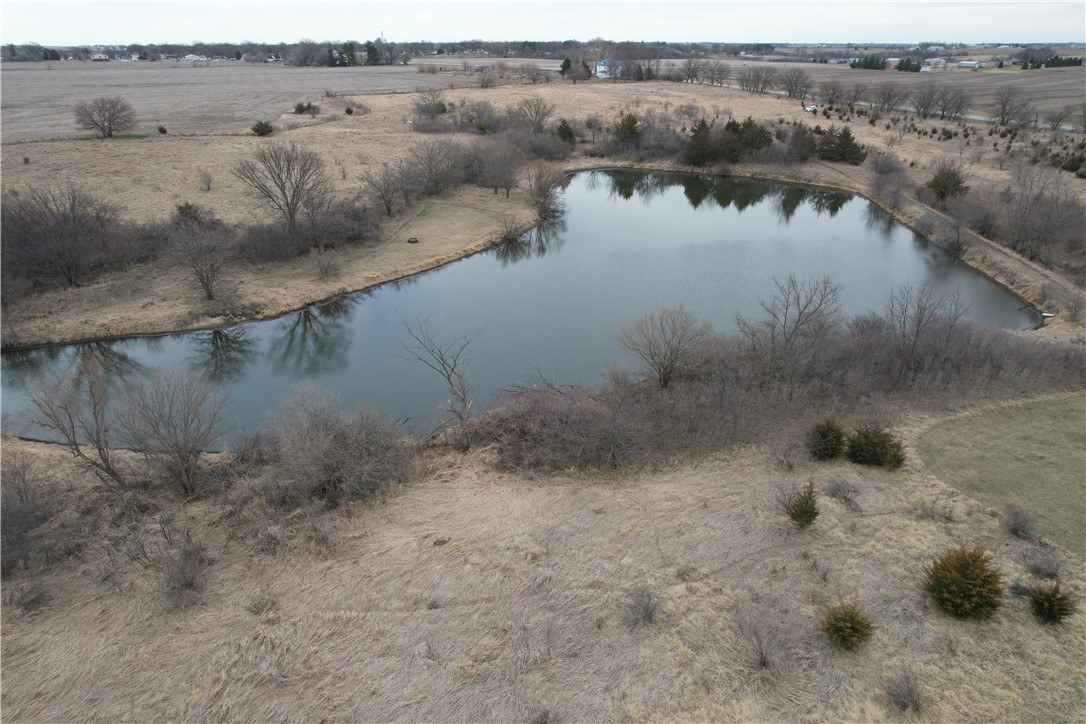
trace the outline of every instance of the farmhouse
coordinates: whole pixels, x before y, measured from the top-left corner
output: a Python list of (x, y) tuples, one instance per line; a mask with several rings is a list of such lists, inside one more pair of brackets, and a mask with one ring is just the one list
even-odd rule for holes
[(977, 70), (984, 66), (982, 62), (976, 61), (961, 61), (957, 64), (959, 68)]
[(596, 64), (595, 75), (599, 78), (616, 78), (621, 77), (621, 64), (616, 59), (601, 59)]

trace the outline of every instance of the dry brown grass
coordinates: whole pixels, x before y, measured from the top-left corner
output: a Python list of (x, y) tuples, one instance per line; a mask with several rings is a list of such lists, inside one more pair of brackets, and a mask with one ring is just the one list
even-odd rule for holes
[[(997, 552), (997, 565), (1011, 579), (1028, 577), (1019, 554), (1032, 544), (1005, 537), (985, 510), (910, 465), (897, 472), (801, 462), (783, 474), (766, 448), (754, 446), (698, 461), (603, 477), (556, 475), (514, 476), (494, 472), (494, 451), (484, 449), (465, 457), (431, 451), (425, 478), (380, 504), (349, 504), (312, 522), (310, 514), (273, 523), (271, 533), (286, 542), (274, 553), (260, 553), (256, 535), (267, 513), (239, 487), (224, 498), (191, 503), (183, 510), (212, 561), (193, 606), (173, 612), (162, 598), (154, 571), (117, 563), (111, 585), (93, 583), (104, 554), (96, 548), (45, 573), (3, 584), (5, 603), (30, 581), (45, 589), (49, 602), (31, 615), (5, 604), (3, 610), (4, 720), (155, 719), (527, 720), (544, 712), (559, 720), (619, 719), (690, 720), (887, 720), (895, 711), (882, 690), (884, 678), (907, 667), (924, 688), (924, 716), (940, 722), (965, 718), (1067, 720), (1082, 712), (1086, 618), (1075, 614), (1059, 628), (1039, 627), (1024, 600), (1008, 598), (992, 621), (978, 626), (938, 614), (921, 589), (921, 567), (952, 544), (979, 543)], [(865, 490), (862, 512), (825, 498), (821, 517), (809, 530), (797, 531), (774, 504), (776, 488), (847, 473)], [(839, 652), (817, 626), (827, 606), (854, 596), (878, 628), (860, 652)], [(649, 589), (659, 600), (652, 625), (629, 626), (631, 590)], [(956, 509), (955, 522), (917, 518), (915, 507), (939, 493)], [(67, 505), (93, 506), (98, 496), (81, 481), (64, 494)], [(1080, 558), (1065, 566), (1063, 583), (1081, 591), (1086, 581)], [(302, 532), (318, 524), (327, 544), (304, 545)], [(56, 454), (55, 448), (7, 441), (5, 452), (19, 448)], [(179, 507), (177, 500), (153, 498), (159, 508)]]
[[(122, 205), (126, 216), (138, 221), (167, 218), (181, 202), (194, 202), (211, 208), (227, 222), (241, 224), (266, 218), (266, 213), (229, 170), (263, 141), (251, 135), (171, 135), (104, 141), (90, 139), (13, 142), (24, 103), (42, 91), (26, 79), (55, 78), (48, 93), (63, 98), (85, 87), (121, 93), (125, 84), (132, 102), (182, 112), (199, 106), (174, 79), (204, 74), (216, 80), (207, 92), (227, 110), (211, 114), (209, 124), (224, 130), (232, 113), (249, 114), (250, 104), (281, 82), (288, 88), (266, 106), (280, 130), (272, 139), (297, 141), (318, 150), (331, 169), (337, 194), (355, 194), (362, 189), (361, 173), (402, 157), (427, 136), (411, 131), (413, 96), (409, 93), (350, 95), (351, 91), (406, 90), (427, 82), (463, 82), (464, 76), (420, 74), (397, 68), (342, 75), (334, 69), (297, 69), (233, 64), (220, 68), (188, 68), (148, 64), (111, 64), (109, 70), (62, 64), (52, 71), (33, 66), (4, 70), (3, 189), (17, 190), (67, 179), (93, 187), (96, 192)], [(508, 213), (525, 223), (532, 218), (525, 183), (507, 199), (470, 187), (417, 205), (385, 225), (378, 247), (349, 249), (336, 260), (343, 271), (333, 279), (321, 279), (310, 259), (265, 266), (235, 265), (226, 273), (221, 304), (205, 304), (182, 272), (156, 263), (105, 276), (84, 288), (40, 295), (6, 310), (3, 343), (24, 345), (101, 336), (208, 327), (236, 319), (276, 315), (322, 298), (410, 274), (484, 248), (502, 234)], [(677, 127), (683, 122), (674, 112), (683, 104), (699, 108), (708, 116), (752, 116), (773, 126), (778, 120), (816, 122), (795, 101), (746, 93), (737, 89), (661, 82), (630, 84), (595, 82), (578, 84), (506, 85), (490, 89), (468, 88), (447, 91), (449, 102), (487, 100), (499, 108), (536, 95), (557, 106), (556, 118), (583, 119), (594, 113), (609, 123), (622, 112), (670, 114)], [(959, 139), (940, 143), (912, 136), (897, 143), (893, 152), (916, 165), (909, 170), (911, 184), (924, 183), (937, 159), (961, 154), (967, 159), (973, 188), (997, 187), (1009, 179), (1009, 166), (1002, 170), (990, 150), (975, 159)], [(976, 238), (967, 260), (1030, 299), (1041, 299), (1045, 285), (1067, 285), (1063, 279)], [(867, 191), (871, 170), (818, 162), (795, 167), (742, 165), (743, 174)], [(288, 112), (306, 87), (325, 112), (313, 122)], [(851, 125), (860, 141), (878, 149), (891, 132), (859, 119)], [(914, 223), (932, 211), (909, 200), (898, 215)], [(363, 98), (373, 112), (346, 116), (341, 105)], [(50, 128), (43, 119), (26, 120), (29, 135), (48, 135)], [(598, 166), (597, 159), (576, 156), (564, 165), (570, 169)], [(314, 88), (334, 87), (341, 92), (336, 99), (317, 98)], [(201, 179), (207, 173), (215, 180), (211, 191), (204, 191)], [(652, 167), (680, 169), (679, 163), (649, 163)], [(412, 236), (423, 240), (418, 246), (401, 243)], [(239, 105), (225, 103), (228, 91)], [(478, 137), (456, 133), (457, 141)]]

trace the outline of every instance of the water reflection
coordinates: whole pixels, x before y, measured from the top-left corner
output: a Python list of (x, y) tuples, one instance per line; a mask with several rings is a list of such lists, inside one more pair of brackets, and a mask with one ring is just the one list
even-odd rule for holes
[(275, 373), (300, 377), (309, 377), (342, 371), (349, 363), (348, 353), (352, 345), (352, 328), (347, 324), (351, 310), (360, 298), (351, 296), (339, 299), (314, 307), (306, 308), (283, 319), (277, 334), (270, 340), (269, 353)]
[(567, 224), (564, 213), (558, 212), (543, 219), (534, 227), (517, 238), (504, 242), (494, 248), (494, 254), (503, 267), (531, 258), (541, 258), (547, 254), (559, 251), (565, 243), (566, 239)]
[(241, 379), (254, 359), (256, 352), (256, 344), (244, 327), (226, 328), (197, 333), (192, 340), (192, 355), (188, 358), (191, 364), (201, 370), (208, 379), (216, 383), (232, 383)]

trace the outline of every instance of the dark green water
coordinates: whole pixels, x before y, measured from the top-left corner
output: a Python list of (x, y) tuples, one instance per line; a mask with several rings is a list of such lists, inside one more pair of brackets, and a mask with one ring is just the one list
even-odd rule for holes
[(485, 409), (495, 394), (510, 386), (537, 382), (541, 373), (553, 382), (595, 385), (608, 362), (637, 363), (614, 342), (619, 325), (661, 306), (683, 304), (722, 331), (733, 331), (735, 315), (757, 316), (759, 299), (770, 295), (774, 279), (831, 277), (843, 287), (843, 307), (848, 314), (882, 310), (892, 287), (927, 281), (943, 292), (959, 291), (971, 319), (995, 326), (1025, 329), (1036, 321), (1020, 299), (924, 243), (864, 199), (843, 193), (729, 179), (619, 171), (577, 173), (564, 193), (566, 211), (559, 224), (530, 232), (517, 244), (469, 258), (421, 275), (270, 320), (214, 331), (46, 348), (3, 355), (2, 410), (16, 417), (24, 405), (25, 384), (47, 374), (76, 370), (94, 359), (120, 379), (152, 369), (194, 365), (232, 390), (229, 438), (257, 428), (277, 403), (301, 383), (338, 393), (348, 407), (363, 402), (405, 419), (415, 431), (430, 430), (447, 395), (438, 376), (418, 362), (406, 360), (401, 344), (406, 337), (402, 321), (425, 317), (448, 338), (479, 332), (468, 351), (470, 381), (476, 386), (476, 409)]

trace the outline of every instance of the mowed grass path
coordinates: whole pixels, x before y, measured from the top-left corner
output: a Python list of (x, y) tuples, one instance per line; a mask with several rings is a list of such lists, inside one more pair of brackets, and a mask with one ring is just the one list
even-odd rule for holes
[(967, 416), (937, 424), (921, 435), (918, 443), (919, 453), (929, 470), (944, 481), (988, 505), (1000, 507), (1008, 503), (1018, 504), (1032, 512), (1039, 521), (1042, 535), (1081, 556), (1086, 555), (1086, 392), (1061, 398), (1034, 402), (1007, 409)]

